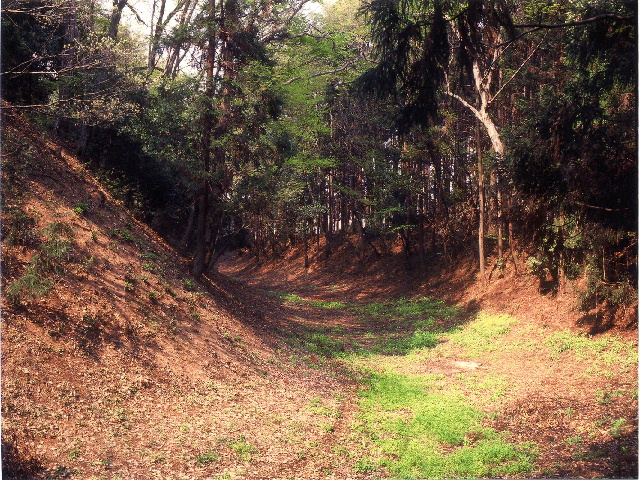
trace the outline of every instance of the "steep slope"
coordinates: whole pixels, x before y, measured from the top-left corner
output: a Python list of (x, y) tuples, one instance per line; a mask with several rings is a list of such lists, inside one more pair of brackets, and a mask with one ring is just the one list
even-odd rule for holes
[(4, 478), (159, 478), (209, 478), (215, 474), (248, 477), (284, 476), (301, 468), (296, 449), (289, 446), (293, 430), (302, 442), (312, 442), (327, 433), (309, 421), (307, 405), (314, 397), (341, 408), (332, 392), (349, 388), (331, 372), (322, 373), (297, 362), (261, 324), (260, 314), (234, 299), (237, 286), (223, 278), (194, 283), (183, 260), (147, 227), (136, 220), (104, 190), (73, 155), (22, 118), (4, 113), (3, 119), (2, 390), (2, 454)]

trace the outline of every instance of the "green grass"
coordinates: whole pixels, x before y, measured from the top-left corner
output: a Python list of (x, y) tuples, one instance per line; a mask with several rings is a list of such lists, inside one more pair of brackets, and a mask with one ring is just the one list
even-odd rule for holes
[(568, 330), (564, 330), (553, 334), (546, 338), (545, 343), (549, 350), (552, 359), (557, 360), (566, 352), (571, 352), (580, 359), (587, 360), (603, 364), (607, 366), (620, 365), (624, 367), (629, 367), (637, 362), (637, 351), (634, 345), (629, 342), (625, 342), (618, 337), (614, 336), (602, 336), (598, 338), (594, 338), (583, 334), (574, 333)]
[[(506, 379), (496, 375), (488, 376), (478, 372), (462, 373), (453, 377), (436, 374), (406, 374), (428, 356), (454, 354), (458, 357), (469, 357), (492, 351), (501, 345), (501, 340), (518, 320), (513, 317), (482, 312), (468, 324), (460, 325), (463, 320), (462, 309), (426, 298), (410, 301), (377, 302), (357, 307), (359, 312), (372, 318), (401, 318), (406, 334), (381, 335), (377, 331), (368, 336), (371, 346), (367, 352), (359, 351), (342, 357), (354, 368), (367, 372), (364, 382), (366, 386), (359, 391), (359, 412), (353, 431), (364, 450), (353, 456), (353, 471), (366, 474), (378, 473), (382, 476), (393, 478), (469, 478), (531, 475), (537, 456), (536, 444), (531, 443), (516, 444), (507, 441), (507, 435), (482, 425), (487, 415), (481, 408), (505, 395), (509, 385)], [(457, 327), (442, 328), (456, 319)]]
[(197, 455), (196, 459), (196, 463), (202, 465), (204, 465), (217, 462), (219, 459), (219, 454), (218, 454), (214, 452), (208, 452), (201, 454)]
[(89, 210), (90, 208), (88, 203), (84, 202), (79, 202), (74, 206), (72, 210), (78, 215), (82, 215), (86, 214)]
[(271, 291), (264, 291), (267, 295), (275, 297), (285, 302), (301, 305), (308, 305), (316, 308), (331, 309), (347, 309), (348, 305), (345, 302), (335, 301), (311, 300), (305, 299), (296, 294)]
[[(638, 360), (635, 346), (616, 337), (605, 336), (595, 339), (567, 331), (550, 334), (541, 329), (521, 327), (517, 337), (508, 335), (519, 321), (512, 316), (483, 311), (473, 318), (466, 317), (463, 309), (426, 297), (361, 303), (323, 302), (303, 298), (298, 295), (269, 292), (289, 304), (338, 309), (357, 315), (361, 321), (357, 332), (344, 328), (315, 326), (289, 335), (291, 345), (328, 357), (338, 357), (353, 377), (365, 385), (359, 390), (358, 413), (349, 437), (362, 447), (349, 455), (353, 472), (387, 478), (441, 478), (524, 477), (532, 475), (538, 455), (536, 443), (513, 443), (508, 440), (508, 432), (498, 432), (484, 425), (485, 418), (493, 418), (512, 386), (507, 377), (486, 372), (481, 368), (449, 375), (425, 373), (425, 361), (436, 359), (445, 363), (454, 359), (481, 357), (481, 362), (495, 358), (502, 360), (510, 352), (550, 354), (553, 359), (569, 356), (585, 360), (585, 368), (629, 369)], [(608, 418), (606, 427), (614, 438), (629, 429), (624, 420)], [(575, 458), (598, 454), (584, 451), (581, 437), (572, 437), (565, 440), (574, 450)], [(619, 392), (594, 391), (594, 402), (604, 405), (615, 402)], [(329, 417), (333, 410), (316, 398), (308, 409), (315, 415)], [(319, 427), (331, 431), (331, 423), (324, 423)]]
[(36, 243), (38, 239), (38, 234), (35, 228), (36, 224), (36, 219), (28, 215), (19, 208), (15, 207), (4, 208), (3, 236), (7, 245), (30, 245)]
[(340, 339), (337, 339), (326, 334), (315, 332), (317, 333), (312, 333), (308, 336), (304, 338), (303, 343), (307, 349), (317, 354), (323, 355), (328, 357), (337, 355), (345, 349), (344, 341)]
[(511, 326), (517, 322), (515, 318), (505, 314), (493, 314), (485, 312), (480, 312), (474, 321), (463, 327), (458, 327), (454, 332), (449, 335), (449, 341), (453, 344), (463, 348), (465, 355), (469, 357), (474, 357), (484, 352), (493, 351), (499, 347), (495, 340), (499, 337), (507, 334), (510, 330)]
[(368, 319), (401, 318), (416, 318), (421, 317), (422, 324), (417, 325), (422, 328), (428, 328), (433, 326), (436, 318), (446, 320), (460, 316), (462, 309), (455, 306), (447, 306), (445, 302), (427, 297), (418, 297), (412, 299), (402, 298), (395, 300), (380, 302), (376, 301), (363, 304), (349, 306), (350, 310)]
[(373, 353), (378, 353), (386, 355), (405, 355), (414, 350), (426, 348), (432, 348), (440, 344), (439, 335), (435, 333), (420, 329), (416, 329), (411, 335), (400, 335), (384, 337), (379, 337), (370, 351)]
[(431, 388), (433, 380), (428, 377), (386, 372), (371, 374), (368, 380), (368, 388), (360, 391), (360, 408), (358, 429), (364, 441), (372, 445), (369, 456), (358, 460), (355, 466), (356, 471), (366, 473), (379, 469), (386, 469), (395, 478), (420, 478), (473, 477), (528, 474), (532, 469), (536, 454), (532, 444), (517, 445), (506, 442), (501, 434), (482, 426), (482, 421), (485, 415), (461, 394)]
[[(310, 306), (317, 308), (342, 310), (360, 315), (363, 320), (382, 319), (401, 319), (405, 333), (384, 335), (370, 333), (364, 337), (374, 339), (367, 348), (355, 347), (359, 355), (375, 354), (392, 355), (405, 355), (413, 351), (437, 346), (440, 341), (436, 321), (445, 322), (453, 318), (462, 318), (462, 309), (448, 306), (442, 301), (424, 297), (413, 299), (402, 298), (397, 300), (381, 302), (371, 302), (363, 304), (352, 304), (336, 301), (322, 301), (305, 299), (296, 294), (271, 291), (264, 291), (267, 295), (275, 297), (290, 304)], [(328, 357), (342, 355), (348, 350), (349, 344), (354, 342), (350, 337), (347, 342), (343, 338), (348, 332), (342, 327), (335, 327), (330, 330), (321, 328), (311, 332), (297, 332), (288, 343)]]
[(66, 238), (62, 238), (57, 235), (73, 236), (73, 229), (69, 226), (59, 222), (50, 224), (41, 232), (46, 236), (46, 240), (40, 243), (38, 250), (33, 256), (25, 272), (7, 287), (7, 297), (15, 303), (38, 299), (46, 295), (55, 283), (55, 279), (65, 273), (65, 265), (73, 259), (73, 242)]
[(349, 311), (368, 319), (399, 318), (416, 318), (421, 317), (422, 324), (418, 325), (422, 328), (432, 327), (435, 322), (435, 317), (445, 320), (460, 316), (462, 309), (455, 306), (447, 306), (445, 302), (427, 297), (420, 297), (411, 299), (403, 298), (387, 301), (375, 301), (359, 304), (336, 301), (327, 301), (306, 299), (296, 294), (273, 291), (264, 291), (267, 295), (275, 297), (285, 302), (325, 309), (335, 309)]
[(258, 448), (248, 442), (244, 436), (240, 436), (235, 439), (228, 441), (227, 444), (237, 455), (238, 459), (241, 461), (250, 461), (253, 455), (258, 453)]
[(109, 230), (109, 235), (114, 238), (124, 243), (134, 243), (136, 239), (132, 232), (127, 229), (119, 228), (113, 228)]

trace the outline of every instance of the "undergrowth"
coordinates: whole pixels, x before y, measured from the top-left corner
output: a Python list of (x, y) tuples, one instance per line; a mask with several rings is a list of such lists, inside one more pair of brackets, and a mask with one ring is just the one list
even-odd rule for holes
[[(444, 302), (426, 297), (354, 304), (308, 300), (297, 295), (269, 292), (286, 302), (320, 308), (338, 308), (358, 316), (363, 322), (365, 333), (360, 332), (357, 341), (344, 330), (314, 327), (290, 337), (295, 344), (319, 355), (339, 358), (357, 372), (364, 386), (359, 392), (359, 413), (351, 429), (364, 450), (354, 456), (353, 469), (359, 473), (378, 472), (394, 478), (428, 478), (522, 476), (532, 472), (537, 456), (535, 443), (514, 444), (507, 441), (506, 435), (482, 425), (486, 415), (481, 408), (484, 403), (497, 401), (509, 387), (505, 379), (491, 377), (462, 375), (447, 379), (443, 375), (407, 373), (403, 370), (419, 363), (431, 355), (457, 355), (472, 357), (497, 348), (499, 338), (504, 336), (517, 321), (513, 317), (482, 312), (470, 320), (461, 308), (447, 306)], [(470, 388), (480, 393), (471, 397), (462, 392)]]
[(15, 303), (21, 303), (38, 299), (46, 295), (53, 286), (56, 278), (64, 274), (66, 264), (73, 259), (73, 242), (68, 238), (61, 238), (60, 234), (66, 237), (73, 237), (73, 230), (68, 225), (61, 223), (50, 223), (42, 232), (44, 237), (40, 242), (37, 250), (30, 260), (25, 272), (8, 285), (6, 292), (8, 298)]
[(470, 357), (474, 357), (484, 352), (495, 350), (497, 346), (495, 339), (509, 332), (512, 325), (517, 321), (515, 318), (505, 314), (493, 314), (485, 312), (480, 312), (475, 320), (469, 324), (458, 328), (448, 336), (450, 342), (463, 348), (466, 356)]
[(428, 297), (406, 298), (400, 298), (396, 300), (382, 301), (375, 301), (364, 303), (347, 303), (339, 301), (330, 301), (306, 299), (296, 294), (271, 291), (265, 291), (267, 295), (275, 297), (285, 302), (301, 305), (306, 305), (317, 308), (345, 310), (356, 314), (365, 320), (372, 320), (394, 318), (406, 318), (415, 319), (419, 318), (429, 327), (433, 326), (435, 317), (446, 320), (459, 316), (462, 310), (456, 306), (449, 306), (441, 300)]

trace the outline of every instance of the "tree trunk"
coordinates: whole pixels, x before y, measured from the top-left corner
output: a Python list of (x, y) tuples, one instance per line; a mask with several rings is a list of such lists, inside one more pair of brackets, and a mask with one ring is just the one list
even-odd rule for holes
[(127, 0), (113, 0), (113, 7), (112, 12), (110, 18), (110, 22), (108, 34), (108, 38), (115, 40), (117, 36), (120, 20), (121, 20), (122, 12), (127, 3)]
[(304, 257), (304, 268), (308, 270), (310, 263), (309, 264), (308, 246), (308, 235), (306, 229), (303, 233), (303, 237)]
[[(181, 57), (180, 52), (183, 47), (183, 42), (173, 46), (173, 49), (169, 55), (165, 68), (164, 77), (175, 78), (178, 70)], [(181, 30), (185, 28), (187, 24), (191, 21), (192, 15), (198, 2), (191, 3), (191, 0), (186, 0), (184, 4), (183, 9), (180, 15), (178, 26), (177, 28)]]
[[(156, 56), (162, 32), (164, 28), (163, 21), (164, 23), (164, 14), (166, 6), (166, 0), (161, 0), (157, 21), (155, 23), (155, 28), (153, 25), (153, 17), (151, 20), (151, 34), (149, 39), (148, 58), (148, 66), (149, 70), (154, 69), (156, 62)], [(214, 18), (215, 9), (211, 14), (210, 18)], [(155, 0), (153, 6), (155, 11), (156, 4)]]
[[(208, 182), (206, 180), (202, 182), (199, 200), (199, 207), (198, 220), (196, 232), (196, 250), (194, 255), (192, 272), (194, 276), (198, 277), (204, 272), (206, 252), (206, 227), (208, 216), (208, 208), (209, 204), (208, 195)], [(206, 160), (208, 164), (208, 157)]]
[(183, 253), (185, 253), (188, 247), (190, 238), (193, 232), (195, 224), (196, 202), (195, 200), (191, 207), (186, 228), (182, 238), (180, 242), (180, 247)]
[(479, 211), (478, 243), (479, 251), (479, 264), (481, 280), (484, 285), (485, 279), (485, 257), (484, 238), (485, 234), (484, 227), (485, 222), (484, 213), (485, 203), (483, 169), (483, 164), (481, 144), (481, 140), (480, 127), (478, 126), (476, 130), (477, 167), (478, 173), (478, 189)]
[(509, 218), (508, 225), (509, 247), (516, 275), (518, 274), (518, 268), (513, 241), (513, 223)]
[[(211, 153), (211, 135), (213, 124), (212, 112), (211, 114), (214, 92), (214, 69), (216, 49), (216, 34), (213, 20), (207, 23), (207, 34), (208, 44), (206, 54), (206, 73), (205, 102), (202, 120), (203, 135), (201, 147), (202, 155), (202, 172), (204, 178), (201, 183), (200, 192), (198, 221), (196, 233), (196, 249), (193, 261), (193, 275), (199, 277), (204, 271), (206, 267), (206, 254), (207, 247), (206, 234), (209, 206), (209, 180)], [(211, 20), (215, 18), (215, 0), (209, 0), (209, 16)]]
[(496, 186), (497, 190), (496, 194), (497, 200), (497, 213), (496, 211), (497, 219), (497, 225), (498, 247), (498, 258), (502, 259), (504, 254), (503, 237), (503, 222), (502, 199), (502, 195), (501, 190), (500, 179), (499, 175), (496, 175)]

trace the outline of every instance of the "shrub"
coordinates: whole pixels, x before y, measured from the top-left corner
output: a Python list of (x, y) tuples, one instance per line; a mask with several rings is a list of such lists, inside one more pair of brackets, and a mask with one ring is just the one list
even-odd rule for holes
[(74, 212), (78, 215), (83, 215), (89, 211), (89, 205), (85, 202), (79, 202), (73, 209)]

